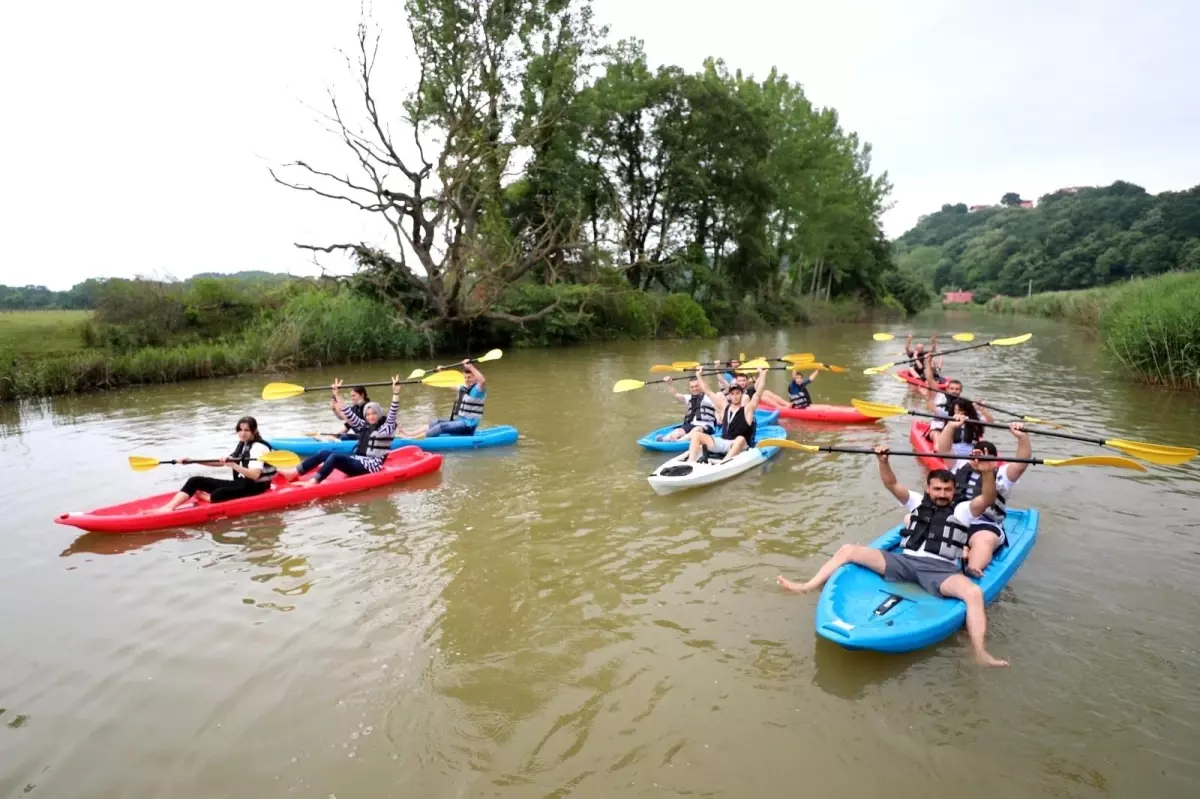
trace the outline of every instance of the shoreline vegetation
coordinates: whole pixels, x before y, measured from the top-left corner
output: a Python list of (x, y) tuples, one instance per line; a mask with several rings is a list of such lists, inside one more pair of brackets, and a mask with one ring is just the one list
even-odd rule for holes
[[(421, 333), (398, 323), (387, 304), (346, 287), (278, 276), (268, 285), (233, 279), (206, 278), (178, 284), (122, 280), (104, 281), (110, 296), (101, 299), (97, 310), (0, 311), (0, 401), (107, 390), (136, 385), (159, 384), (253, 373), (280, 372), (329, 364), (434, 357), (455, 346), (434, 332)], [(852, 300), (781, 299), (717, 309), (722, 327), (714, 326), (706, 310), (687, 295), (643, 292), (618, 284), (611, 286), (523, 287), (503, 303), (515, 314), (552, 296), (565, 295), (564, 308), (520, 324), (495, 319), (473, 329), (467, 346), (549, 347), (595, 340), (671, 338), (709, 338), (726, 333), (783, 326), (861, 321), (901, 313), (889, 308), (870, 309)]]
[(1200, 272), (1176, 272), (1098, 288), (1035, 294), (1027, 298), (995, 296), (984, 306), (989, 313), (1020, 314), (1067, 320), (1092, 332), (1101, 339), (1106, 350), (1135, 377), (1150, 384), (1200, 391)]

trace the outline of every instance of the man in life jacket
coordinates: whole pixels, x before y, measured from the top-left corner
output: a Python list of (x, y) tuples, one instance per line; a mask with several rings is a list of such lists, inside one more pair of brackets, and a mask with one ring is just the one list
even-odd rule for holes
[(984, 646), (987, 626), (982, 589), (962, 572), (962, 560), (973, 519), (982, 515), (997, 499), (994, 461), (971, 461), (971, 467), (981, 474), (979, 495), (969, 501), (955, 503), (955, 476), (945, 469), (930, 471), (923, 494), (911, 491), (900, 483), (889, 464), (887, 447), (875, 447), (881, 480), (890, 493), (903, 503), (908, 512), (899, 547), (888, 551), (857, 545), (845, 545), (806, 583), (795, 583), (779, 575), (776, 582), (789, 592), (804, 593), (820, 588), (838, 568), (848, 563), (856, 563), (881, 575), (886, 580), (915, 582), (932, 595), (956, 598), (964, 602), (967, 609), (966, 625), (976, 661), (985, 666), (1006, 666), (1007, 662), (991, 656)]
[[(992, 560), (995, 552), (1006, 543), (1004, 524), (1010, 492), (1030, 464), (1026, 463), (996, 463), (996, 500), (984, 513), (973, 519), (968, 534), (969, 538), (967, 561), (964, 571), (970, 576), (979, 578)], [(956, 501), (969, 501), (979, 494), (982, 483), (982, 475), (970, 466), (969, 458), (961, 458), (950, 468), (956, 479)], [(948, 422), (938, 439), (938, 453), (953, 456), (955, 432), (968, 420), (957, 418)], [(1017, 442), (1016, 458), (1026, 460), (1033, 457), (1030, 435), (1025, 432), (1021, 423), (1015, 422), (1008, 427)], [(997, 448), (991, 441), (981, 440), (976, 443), (972, 454), (997, 455)]]
[(759, 369), (755, 387), (759, 390), (752, 396), (746, 396), (747, 392), (736, 382), (728, 388), (728, 396), (710, 391), (703, 379), (703, 370), (698, 368), (696, 378), (705, 394), (717, 408), (717, 419), (722, 429), (720, 435), (705, 433), (697, 429), (688, 436), (690, 441), (689, 452), (684, 462), (695, 462), (699, 460), (704, 450), (731, 458), (753, 446), (756, 429), (755, 415), (766, 376), (766, 370)]
[(717, 379), (719, 390), (724, 393), (728, 390), (729, 386), (733, 385), (736, 379), (737, 370), (741, 365), (741, 361), (735, 359), (725, 362), (716, 359), (712, 365), (718, 370), (727, 367), (727, 371), (718, 371), (717, 375)]
[(915, 349), (912, 345), (912, 335), (908, 334), (906, 340), (904, 352), (906, 357), (914, 359), (909, 366), (919, 379), (928, 380), (931, 374), (936, 382), (940, 377), (940, 370), (942, 366), (942, 360), (939, 355), (936, 361), (932, 361), (937, 349), (937, 338), (935, 334), (931, 339), (931, 349), (927, 354), (922, 343), (916, 344)]
[[(926, 398), (926, 403), (932, 413), (936, 414), (939, 418), (931, 419), (928, 436), (931, 441), (937, 441), (937, 436), (946, 425), (946, 420), (950, 417), (949, 408), (952, 400), (960, 396), (963, 388), (962, 381), (955, 379), (950, 380), (940, 389), (935, 379), (927, 379), (927, 385), (930, 390)], [(983, 420), (990, 423), (994, 422), (994, 418), (989, 411), (982, 398), (975, 401), (974, 406)], [(932, 374), (932, 355), (926, 354), (926, 374)]]
[(402, 436), (408, 438), (429, 438), (441, 435), (470, 436), (474, 434), (482, 418), (487, 393), (485, 376), (467, 358), (462, 361), (465, 386), (460, 386), (448, 418), (432, 420), (424, 431), (410, 432), (401, 427), (397, 428)]
[(689, 394), (685, 395), (676, 391), (672, 384), (673, 377), (667, 375), (663, 380), (672, 396), (687, 406), (682, 424), (657, 440), (666, 441), (677, 441), (697, 429), (710, 434), (714, 431), (717, 423), (716, 416), (716, 407), (713, 402), (705, 393), (701, 382), (695, 378), (689, 379)]
[(792, 379), (788, 387), (789, 399), (785, 399), (770, 390), (764, 390), (761, 403), (766, 406), (782, 409), (790, 408), (801, 409), (809, 407), (812, 403), (812, 399), (807, 388), (818, 375), (820, 370), (815, 370), (805, 377), (801, 368), (793, 368)]

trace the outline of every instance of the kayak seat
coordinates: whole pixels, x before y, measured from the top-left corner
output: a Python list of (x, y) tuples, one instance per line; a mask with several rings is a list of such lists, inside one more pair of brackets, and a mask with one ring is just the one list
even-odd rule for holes
[(693, 464), (676, 464), (662, 469), (658, 474), (661, 477), (680, 477), (685, 476), (691, 473), (693, 469)]

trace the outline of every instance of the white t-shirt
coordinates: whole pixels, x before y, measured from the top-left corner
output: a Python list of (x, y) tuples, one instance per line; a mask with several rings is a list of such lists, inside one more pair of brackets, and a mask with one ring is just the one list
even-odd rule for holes
[[(1009, 469), (1012, 464), (1005, 464), (996, 471), (996, 489), (998, 496), (1004, 499), (1006, 504), (1010, 493), (1017, 481), (1013, 480), (1009, 477)], [(962, 468), (970, 466), (968, 460), (963, 459), (955, 462), (951, 468), (952, 472), (956, 473)], [(988, 522), (992, 521), (982, 516), (977, 517), (972, 517), (972, 523), (983, 521)]]
[[(972, 524), (972, 518), (968, 502), (961, 502), (954, 507), (953, 518), (961, 524), (968, 527)], [(905, 504), (906, 512), (912, 513), (920, 506), (925, 494), (909, 490), (908, 500)], [(903, 554), (914, 557), (934, 558), (946, 562), (958, 562), (921, 549), (917, 550), (902, 549)]]
[(939, 431), (943, 429), (945, 425), (945, 419), (949, 417), (948, 411), (949, 403), (949, 398), (945, 393), (939, 392), (936, 396), (934, 402), (934, 413), (943, 418), (933, 419), (929, 422), (931, 431)]

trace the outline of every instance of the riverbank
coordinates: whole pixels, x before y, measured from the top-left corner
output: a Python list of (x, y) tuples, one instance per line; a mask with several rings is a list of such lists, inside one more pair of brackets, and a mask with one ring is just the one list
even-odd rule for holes
[(1101, 338), (1107, 350), (1137, 378), (1149, 383), (1181, 388), (1200, 389), (1200, 352), (1195, 345), (1200, 339), (1200, 273), (1173, 273), (1145, 279), (1087, 290), (1042, 293), (1026, 298), (994, 297), (985, 307), (991, 313), (1032, 315), (1065, 320), (1090, 330)]
[(521, 324), (481, 319), (468, 342), (448, 342), (435, 333), (421, 333), (396, 323), (394, 312), (387, 304), (347, 291), (303, 291), (276, 308), (257, 312), (246, 329), (168, 346), (142, 346), (124, 351), (101, 342), (121, 337), (97, 327), (85, 312), (42, 311), (13, 313), (0, 331), (0, 401), (107, 390), (134, 385), (159, 384), (251, 373), (280, 372), (326, 364), (405, 359), (436, 360), (439, 355), (495, 347), (546, 347), (600, 340), (690, 338), (712, 338), (720, 334), (789, 326), (864, 321), (903, 315), (889, 304), (873, 310), (850, 300), (824, 301), (778, 299), (763, 302), (717, 303), (707, 309), (687, 295), (646, 292), (591, 285), (547, 287), (528, 285), (508, 299), (505, 310), (519, 316), (561, 297), (562, 306), (544, 317)]

